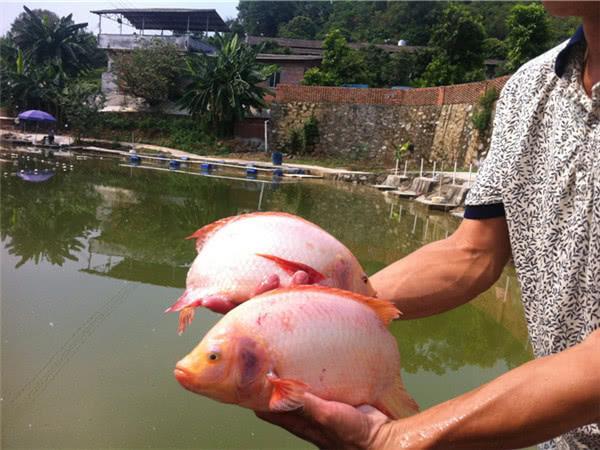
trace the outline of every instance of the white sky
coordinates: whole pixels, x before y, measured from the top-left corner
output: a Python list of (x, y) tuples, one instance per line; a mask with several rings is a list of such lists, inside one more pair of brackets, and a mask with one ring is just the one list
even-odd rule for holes
[[(223, 19), (233, 18), (237, 16), (237, 0), (217, 0), (209, 1), (187, 0), (120, 0), (88, 1), (72, 0), (46, 1), (38, 0), (23, 2), (22, 0), (17, 2), (10, 0), (0, 0), (0, 35), (4, 35), (9, 29), (12, 22), (23, 10), (23, 4), (32, 9), (46, 9), (55, 13), (60, 17), (73, 13), (73, 20), (77, 23), (88, 22), (88, 31), (98, 34), (98, 16), (89, 12), (91, 10), (125, 8), (182, 8), (205, 9), (216, 9)], [(102, 23), (102, 33), (119, 33), (118, 23), (103, 18)], [(123, 33), (131, 33), (132, 29), (123, 25)]]

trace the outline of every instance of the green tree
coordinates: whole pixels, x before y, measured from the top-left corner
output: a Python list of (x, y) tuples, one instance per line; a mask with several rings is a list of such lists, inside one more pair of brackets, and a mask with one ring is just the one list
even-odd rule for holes
[(483, 45), (484, 58), (501, 59), (505, 59), (507, 51), (504, 42), (494, 37), (491, 37), (484, 40)]
[(55, 15), (38, 15), (24, 5), (25, 15), (19, 16), (17, 24), (12, 27), (11, 38), (17, 48), (22, 50), (27, 60), (36, 65), (53, 65), (68, 76), (75, 76), (82, 71), (93, 67), (97, 48), (96, 41), (92, 35), (84, 31), (88, 23), (74, 24), (71, 14), (56, 20)]
[(279, 36), (288, 38), (301, 39), (314, 39), (317, 31), (317, 28), (313, 20), (305, 16), (297, 16), (288, 22), (279, 26)]
[(0, 65), (0, 90), (2, 94), (2, 105), (14, 111), (19, 111), (27, 109), (40, 109), (48, 111), (56, 115), (60, 112), (57, 102), (66, 79), (64, 74), (56, 65), (43, 65), (39, 66), (29, 63), (21, 50), (17, 49), (14, 54), (5, 59), (3, 58)]
[(290, 1), (274, 1), (267, 3), (257, 2), (253, 1), (241, 0), (238, 5), (238, 18), (246, 32), (251, 35), (276, 37), (278, 30), (280, 24), (288, 22), (296, 15), (297, 7), (296, 2)]
[(434, 55), (432, 60), (425, 70), (420, 83), (423, 86), (447, 85), (480, 80), (484, 78), (483, 62), (483, 42), (485, 38), (485, 31), (479, 18), (475, 16), (464, 6), (456, 4), (449, 4), (444, 10), (438, 23), (434, 29), (429, 45), (433, 48)]
[(155, 106), (169, 99), (174, 99), (178, 96), (177, 87), (177, 81), (181, 74), (184, 63), (183, 57), (175, 45), (160, 40), (154, 39), (144, 46), (129, 52), (122, 52), (116, 55), (114, 62), (114, 72), (121, 90), (128, 95), (143, 98), (150, 106)]
[(352, 49), (348, 45), (340, 30), (336, 29), (329, 33), (323, 43), (324, 53), (321, 67), (309, 69), (305, 74), (303, 84), (308, 85), (336, 85), (358, 83), (368, 83), (369, 79), (369, 74), (362, 54), (358, 51)]
[(519, 4), (514, 6), (511, 10), (507, 20), (507, 26), (510, 30), (506, 40), (507, 54), (507, 70), (514, 71), (527, 61), (542, 53), (547, 49), (550, 36), (548, 24), (548, 17), (542, 5), (533, 3), (528, 5)]
[(104, 99), (96, 83), (92, 83), (81, 80), (72, 80), (62, 91), (60, 97), (60, 106), (63, 117), (62, 118), (69, 126), (70, 130), (75, 133), (76, 139), (80, 139), (82, 132), (90, 128), (91, 124), (95, 123), (99, 109), (103, 106)]
[(209, 126), (219, 135), (230, 135), (233, 130), (233, 126), (236, 121), (241, 120), (250, 108), (265, 108), (264, 95), (269, 91), (258, 84), (264, 81), (276, 70), (276, 66), (265, 66), (256, 62), (256, 54), (261, 51), (240, 42), (237, 35), (216, 37), (215, 44), (218, 51), (216, 56), (209, 56), (202, 54), (193, 55), (188, 58), (185, 79), (184, 93), (180, 100), (181, 106), (188, 109), (193, 115), (204, 118)]

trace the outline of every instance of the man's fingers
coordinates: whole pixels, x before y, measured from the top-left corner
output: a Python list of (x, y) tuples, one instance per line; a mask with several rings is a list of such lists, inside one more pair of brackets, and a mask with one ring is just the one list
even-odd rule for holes
[(333, 403), (322, 399), (308, 392), (304, 394), (304, 404), (302, 410), (303, 415), (323, 425), (328, 425), (328, 423), (331, 419), (331, 411)]
[(256, 416), (263, 420), (283, 428), (300, 438), (311, 442), (320, 448), (324, 448), (328, 446), (328, 443), (323, 433), (319, 430), (319, 426), (314, 424), (311, 420), (303, 417), (298, 412), (280, 413), (275, 413), (255, 411)]

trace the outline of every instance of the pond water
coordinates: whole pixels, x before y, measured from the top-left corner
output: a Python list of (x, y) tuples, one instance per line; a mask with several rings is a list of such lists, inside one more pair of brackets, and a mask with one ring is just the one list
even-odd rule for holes
[[(266, 183), (213, 178), (124, 167), (114, 160), (63, 160), (54, 177), (42, 183), (29, 183), (14, 175), (24, 167), (48, 167), (43, 162), (21, 157), (1, 164), (0, 209), (2, 249), (1, 301), (2, 448), (192, 448), (221, 449), (244, 448), (312, 448), (284, 431), (258, 420), (251, 411), (215, 402), (182, 389), (171, 374), (176, 361), (191, 349), (220, 317), (206, 310), (199, 314), (188, 331), (181, 337), (176, 334), (177, 317), (162, 312), (184, 289), (186, 271), (195, 256), (194, 245), (183, 238), (205, 224), (226, 216), (260, 210), (288, 211), (315, 222), (347, 244), (370, 274), (430, 241), (443, 238), (457, 227), (459, 220), (444, 214), (430, 213), (408, 202), (389, 203), (380, 193), (356, 185), (319, 182)], [(430, 318), (393, 323), (392, 331), (399, 341), (405, 385), (423, 409), (471, 389), (532, 358), (514, 269), (508, 266), (497, 284), (471, 303), (450, 312)]]

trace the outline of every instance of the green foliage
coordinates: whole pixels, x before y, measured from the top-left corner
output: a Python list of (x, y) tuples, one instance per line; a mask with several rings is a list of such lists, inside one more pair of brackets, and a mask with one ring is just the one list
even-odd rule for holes
[(96, 54), (97, 50), (96, 40), (92, 34), (84, 32), (88, 23), (75, 24), (72, 19), (72, 14), (59, 18), (52, 14), (45, 14), (35, 13), (24, 5), (25, 13), (21, 14), (11, 29), (10, 36), (16, 47), (22, 50), (26, 59), (37, 66), (44, 65), (53, 65), (70, 77), (75, 76), (82, 71), (94, 67), (94, 64), (99, 62)]
[(395, 156), (397, 160), (403, 160), (410, 150), (412, 146), (412, 144), (409, 140), (400, 145), (396, 145), (395, 148)]
[(518, 4), (513, 7), (507, 20), (507, 25), (510, 30), (506, 41), (507, 53), (507, 67), (510, 71), (514, 71), (527, 61), (542, 53), (546, 50), (550, 36), (549, 32), (547, 15), (542, 5), (533, 3), (528, 5)]
[(314, 150), (315, 145), (319, 142), (320, 132), (319, 134), (318, 122), (315, 116), (311, 115), (309, 119), (304, 123), (303, 128), (303, 133), (304, 151), (308, 150), (310, 151)]
[(494, 87), (486, 91), (480, 98), (471, 119), (474, 127), (482, 134), (486, 132), (490, 124), (492, 116), (495, 101), (498, 99), (498, 92)]
[(314, 39), (317, 32), (317, 27), (313, 20), (305, 16), (297, 16), (288, 22), (279, 26), (279, 36), (288, 38), (301, 39)]
[(97, 84), (78, 80), (73, 80), (63, 89), (59, 98), (59, 104), (64, 120), (71, 130), (75, 132), (77, 141), (79, 140), (83, 132), (88, 130), (91, 124), (96, 122), (98, 115), (98, 111), (103, 107), (104, 99)]
[(294, 155), (301, 154), (304, 150), (304, 143), (303, 134), (301, 130), (297, 129), (291, 129), (288, 142), (286, 146), (286, 150), (290, 153)]
[(247, 34), (253, 35), (274, 37), (278, 35), (280, 27), (291, 21), (298, 16), (303, 16), (312, 20), (315, 25), (320, 29), (332, 9), (332, 5), (328, 2), (286, 1), (274, 1), (267, 3), (253, 1), (241, 0), (238, 5), (238, 19)]
[(147, 44), (130, 52), (121, 52), (116, 54), (113, 67), (121, 90), (128, 95), (143, 98), (150, 106), (155, 106), (169, 99), (175, 99), (177, 95), (178, 80), (181, 75), (184, 64), (183, 57), (175, 45), (158, 39), (154, 39)]
[(483, 44), (483, 48), (484, 58), (489, 59), (498, 59), (502, 60), (506, 58), (507, 51), (506, 46), (503, 41), (496, 38), (491, 37), (484, 40)]
[(369, 75), (364, 58), (362, 53), (349, 47), (340, 30), (337, 29), (330, 32), (325, 39), (323, 43), (324, 52), (321, 67), (309, 69), (305, 74), (303, 84), (308, 85), (331, 85), (338, 86), (342, 84), (365, 83), (369, 82)]
[(185, 116), (171, 116), (162, 114), (122, 113), (102, 113), (97, 116), (93, 126), (85, 132), (89, 136), (115, 141), (131, 142), (132, 134), (135, 141), (175, 148), (198, 154), (212, 153), (220, 147), (216, 140), (202, 125), (198, 120)]
[[(27, 109), (40, 109), (48, 111), (60, 119), (63, 115), (63, 99), (66, 87), (71, 86), (77, 77), (86, 76), (101, 60), (94, 36), (84, 31), (86, 24), (74, 24), (70, 15), (60, 18), (46, 10), (31, 10), (24, 6), (25, 11), (13, 23), (9, 32), (0, 42), (0, 89), (2, 93), (2, 105), (14, 111), (21, 111)], [(99, 86), (99, 79), (95, 84)]]
[(549, 40), (547, 46), (549, 48), (553, 47), (570, 38), (581, 24), (581, 17), (560, 17), (548, 16)]
[(425, 86), (454, 84), (484, 79), (483, 64), (483, 42), (485, 38), (485, 31), (479, 17), (474, 16), (467, 8), (461, 5), (450, 3), (444, 10), (440, 20), (434, 29), (429, 45), (433, 49), (434, 55), (432, 61), (427, 67), (422, 77), (421, 85)]
[(261, 49), (255, 49), (241, 42), (236, 35), (227, 37), (217, 36), (215, 42), (217, 50), (217, 56), (209, 56), (202, 54), (193, 55), (188, 58), (185, 76), (184, 93), (179, 102), (182, 107), (186, 108), (196, 117), (201, 117), (215, 133), (221, 136), (226, 136), (232, 134), (234, 122), (242, 119), (247, 111), (251, 108), (265, 108), (264, 96), (269, 90), (257, 85), (265, 80), (276, 70), (276, 66), (265, 66), (256, 62), (256, 55)]

